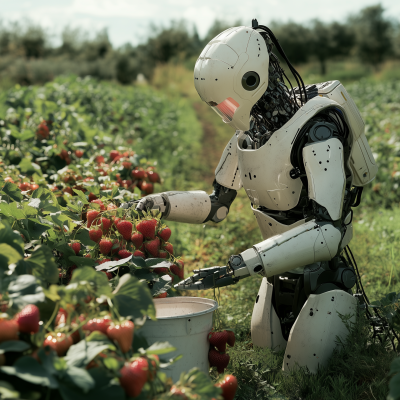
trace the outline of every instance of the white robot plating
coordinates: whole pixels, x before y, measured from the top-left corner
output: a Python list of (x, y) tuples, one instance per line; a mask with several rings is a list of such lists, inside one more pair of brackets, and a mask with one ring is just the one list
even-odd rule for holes
[[(154, 209), (161, 211), (164, 219), (189, 223), (219, 222), (225, 219), (238, 190), (243, 187), (247, 194), (264, 240), (240, 254), (231, 256), (226, 266), (196, 270), (194, 275), (176, 285), (177, 289), (205, 289), (233, 284), (248, 276), (260, 273), (264, 277), (255, 302), (251, 325), (253, 344), (274, 349), (286, 349), (283, 370), (302, 366), (314, 373), (327, 362), (334, 348), (337, 335), (344, 338), (348, 332), (338, 314), (350, 314), (355, 318), (357, 302), (351, 291), (356, 282), (356, 276), (352, 265), (341, 254), (352, 238), (352, 207), (359, 205), (363, 186), (375, 178), (377, 167), (364, 134), (364, 123), (353, 100), (339, 81), (333, 81), (305, 86), (285, 55), (273, 33), (253, 20), (253, 27), (240, 26), (228, 29), (209, 42), (197, 61), (194, 72), (194, 83), (200, 97), (236, 131), (224, 150), (215, 172), (214, 190), (211, 196), (202, 191), (168, 192), (147, 196), (136, 204), (137, 210)], [(296, 88), (287, 89), (284, 72), (272, 50), (274, 45), (286, 61), (298, 84)]]

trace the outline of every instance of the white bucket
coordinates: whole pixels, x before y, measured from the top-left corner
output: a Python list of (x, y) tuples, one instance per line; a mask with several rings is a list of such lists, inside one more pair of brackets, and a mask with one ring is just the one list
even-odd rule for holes
[(175, 357), (183, 354), (182, 358), (163, 370), (174, 382), (178, 381), (182, 372), (186, 372), (195, 367), (208, 374), (209, 370), (208, 353), (209, 349), (208, 334), (212, 328), (212, 321), (213, 311), (217, 309), (218, 305), (216, 301), (204, 298), (182, 296), (160, 299), (154, 299), (157, 321), (148, 320), (140, 330), (150, 345), (156, 342), (168, 341), (172, 345), (177, 348), (176, 352), (165, 354), (169, 358)]

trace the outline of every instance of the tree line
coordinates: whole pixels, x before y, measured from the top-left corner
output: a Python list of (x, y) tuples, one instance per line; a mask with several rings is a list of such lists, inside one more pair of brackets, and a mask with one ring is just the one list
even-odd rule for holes
[[(81, 75), (89, 74), (104, 79), (116, 79), (124, 84), (130, 84), (140, 72), (149, 80), (156, 65), (173, 61), (180, 62), (196, 59), (206, 44), (219, 33), (233, 25), (217, 19), (202, 39), (195, 28), (182, 21), (172, 22), (166, 27), (151, 27), (149, 36), (144, 42), (136, 46), (128, 43), (118, 48), (113, 48), (105, 28), (91, 38), (78, 28), (64, 28), (61, 37), (61, 45), (53, 46), (44, 28), (30, 24), (23, 26), (18, 23), (0, 25), (0, 78), (10, 70), (17, 74), (14, 78), (21, 83), (29, 84), (33, 81), (51, 79), (55, 74), (72, 72)], [(326, 75), (328, 62), (333, 59), (354, 57), (376, 69), (388, 58), (400, 58), (400, 24), (397, 19), (386, 17), (383, 5), (377, 4), (363, 9), (341, 22), (323, 22), (315, 19), (306, 23), (273, 21), (269, 24), (292, 63), (298, 65), (314, 60), (319, 62), (321, 75)], [(238, 20), (235, 25), (247, 24)], [(36, 78), (32, 78), (32, 71), (36, 71)]]

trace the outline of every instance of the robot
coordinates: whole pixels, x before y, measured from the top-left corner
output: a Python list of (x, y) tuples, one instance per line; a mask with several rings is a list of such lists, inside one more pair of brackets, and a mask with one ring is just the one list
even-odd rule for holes
[[(211, 195), (201, 191), (172, 191), (146, 196), (135, 205), (137, 210), (158, 210), (166, 220), (197, 224), (213, 221), (217, 223), (225, 219), (238, 191), (243, 187), (247, 194), (264, 240), (237, 255), (232, 255), (226, 265), (196, 270), (193, 275), (175, 286), (179, 290), (208, 289), (230, 285), (255, 274), (263, 275), (261, 286), (255, 302), (251, 323), (253, 345), (284, 351), (283, 371), (305, 366), (312, 374), (328, 362), (339, 338), (344, 339), (348, 332), (343, 316), (354, 322), (358, 300), (351, 292), (358, 278), (350, 258), (344, 256), (352, 236), (352, 207), (359, 205), (363, 187), (375, 178), (377, 167), (364, 133), (364, 122), (352, 98), (338, 80), (306, 86), (288, 59), (271, 30), (254, 20), (251, 27), (241, 26), (227, 29), (209, 42), (200, 55), (194, 68), (194, 83), (199, 95), (235, 132), (225, 149), (215, 172), (214, 189)], [(293, 87), (272, 50), (274, 46), (286, 62), (298, 85)]]

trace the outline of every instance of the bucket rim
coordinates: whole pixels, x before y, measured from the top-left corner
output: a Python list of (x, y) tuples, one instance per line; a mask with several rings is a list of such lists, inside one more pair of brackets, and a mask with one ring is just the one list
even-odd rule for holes
[(182, 296), (176, 296), (176, 297), (153, 299), (155, 304), (162, 303), (166, 304), (171, 303), (200, 303), (207, 304), (211, 306), (209, 309), (188, 314), (176, 316), (161, 317), (157, 317), (156, 320), (180, 319), (183, 318), (194, 317), (210, 313), (215, 311), (218, 307), (217, 301), (211, 299), (198, 297)]

